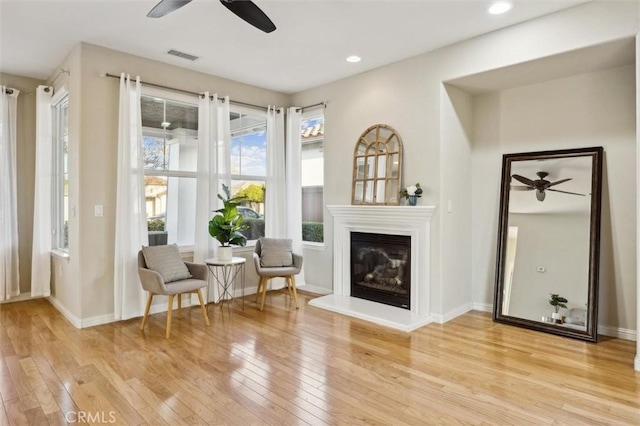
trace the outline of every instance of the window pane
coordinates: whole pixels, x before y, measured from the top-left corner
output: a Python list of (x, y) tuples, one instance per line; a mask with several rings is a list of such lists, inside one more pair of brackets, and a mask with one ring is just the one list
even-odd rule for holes
[[(302, 196), (302, 235), (303, 241), (314, 242), (323, 242), (323, 213), (324, 207), (323, 196), (324, 174), (324, 117), (316, 115), (301, 120), (301, 174)], [(364, 158), (361, 158), (359, 170), (364, 178)]]
[(195, 240), (196, 184), (196, 179), (188, 177), (173, 177), (145, 176), (145, 194), (147, 218), (147, 222), (149, 233), (150, 245), (157, 245), (177, 243), (180, 247), (193, 245)]
[(68, 97), (64, 96), (59, 102), (52, 106), (53, 144), (53, 170), (55, 178), (52, 183), (52, 220), (54, 237), (52, 243), (54, 249), (68, 249), (69, 201), (69, 191), (68, 155), (69, 149), (68, 126)]
[(243, 222), (247, 224), (249, 228), (241, 233), (249, 240), (255, 240), (265, 235), (264, 206), (264, 197), (266, 185), (265, 181), (233, 180), (232, 179), (230, 189), (232, 197), (239, 196), (243, 196), (248, 199), (238, 208), (238, 212), (243, 218)]
[(144, 165), (145, 169), (195, 172), (197, 168), (197, 148), (198, 110), (197, 106), (169, 100), (147, 96), (141, 96), (141, 110), (143, 129), (143, 145)]
[(266, 176), (266, 117), (263, 115), (248, 115), (240, 113), (231, 112), (230, 117), (231, 140), (230, 165), (232, 175), (257, 176)]

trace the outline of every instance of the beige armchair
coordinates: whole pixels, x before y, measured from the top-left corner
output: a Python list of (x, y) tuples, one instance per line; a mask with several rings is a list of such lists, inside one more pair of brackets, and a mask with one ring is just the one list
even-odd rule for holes
[[(267, 289), (269, 280), (276, 277), (286, 278), (285, 279), (289, 295), (293, 297), (297, 309), (299, 308), (295, 281), (295, 275), (300, 273), (304, 258), (300, 255), (292, 252), (291, 247), (291, 240), (284, 239), (260, 238), (256, 243), (253, 256), (256, 271), (259, 277), (258, 287), (256, 293), (256, 301), (261, 292), (262, 298), (259, 311), (263, 311), (265, 302)], [(269, 259), (264, 258), (263, 246), (269, 247)]]
[(204, 317), (206, 325), (210, 325), (203, 297), (200, 289), (208, 285), (207, 277), (208, 271), (205, 265), (188, 262), (184, 262), (192, 277), (187, 279), (165, 283), (161, 275), (154, 270), (148, 269), (142, 251), (138, 251), (138, 272), (143, 289), (149, 292), (144, 314), (141, 325), (141, 330), (144, 329), (154, 295), (164, 295), (168, 296), (167, 322), (166, 329), (166, 339), (170, 337), (174, 296), (178, 295), (178, 309), (181, 310), (182, 294), (197, 293)]

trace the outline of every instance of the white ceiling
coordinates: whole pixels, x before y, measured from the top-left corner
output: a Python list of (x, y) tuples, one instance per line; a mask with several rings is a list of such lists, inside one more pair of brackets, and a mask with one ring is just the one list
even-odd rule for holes
[[(160, 19), (146, 18), (146, 14), (156, 4), (155, 0), (0, 0), (0, 72), (42, 79), (50, 78), (72, 47), (81, 41), (286, 93), (293, 93), (333, 81), (463, 40), (579, 4), (585, 0), (527, 0), (515, 2), (514, 9), (501, 16), (490, 15), (485, 11), (492, 2), (481, 0), (332, 0), (255, 0), (278, 27), (271, 35), (263, 33), (236, 17), (216, 0), (196, 0), (177, 11)], [(201, 57), (194, 62), (166, 55), (171, 48)], [(364, 58), (357, 64), (346, 63), (345, 58), (354, 53)], [(128, 70), (106, 70), (115, 73)]]

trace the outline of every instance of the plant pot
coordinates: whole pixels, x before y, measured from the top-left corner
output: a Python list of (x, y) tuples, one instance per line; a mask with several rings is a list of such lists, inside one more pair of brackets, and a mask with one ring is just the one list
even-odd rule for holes
[(555, 323), (558, 324), (563, 324), (564, 322), (564, 317), (561, 313), (557, 313), (553, 312), (551, 316)]
[(410, 206), (415, 206), (417, 202), (417, 196), (409, 196), (408, 201)]
[(217, 249), (217, 259), (219, 260), (226, 261), (230, 261), (232, 258), (233, 253), (232, 251), (232, 247), (230, 246), (219, 246)]

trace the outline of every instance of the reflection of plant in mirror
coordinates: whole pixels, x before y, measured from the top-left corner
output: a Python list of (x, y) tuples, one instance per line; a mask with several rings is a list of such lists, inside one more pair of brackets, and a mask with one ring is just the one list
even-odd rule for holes
[(558, 295), (560, 294), (556, 294), (550, 293), (551, 297), (549, 301), (550, 305), (554, 306), (555, 312), (556, 313), (560, 312), (559, 311), (560, 306), (561, 307), (566, 309), (567, 307), (566, 303), (569, 301), (565, 298)]

